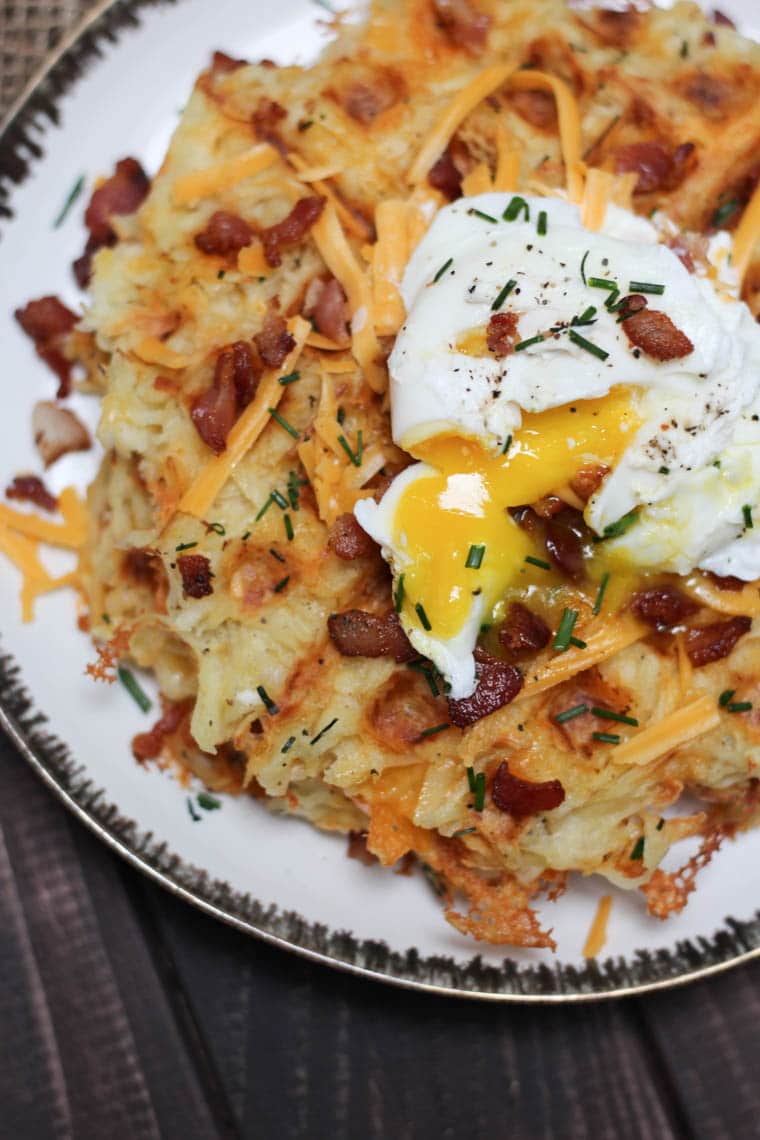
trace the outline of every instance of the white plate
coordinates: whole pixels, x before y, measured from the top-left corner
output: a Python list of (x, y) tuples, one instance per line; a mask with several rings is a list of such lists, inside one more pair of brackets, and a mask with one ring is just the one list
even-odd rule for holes
[[(646, 916), (641, 895), (615, 893), (604, 963), (586, 963), (580, 954), (602, 890), (593, 880), (576, 879), (561, 902), (544, 908), (544, 920), (554, 927), (559, 952), (508, 950), (476, 945), (448, 926), (423, 876), (404, 877), (346, 859), (344, 839), (324, 835), (297, 821), (273, 817), (248, 798), (225, 799), (223, 807), (194, 822), (187, 809), (187, 794), (172, 777), (134, 764), (128, 741), (150, 724), (119, 686), (94, 685), (83, 673), (94, 653), (87, 637), (76, 630), (72, 594), (60, 593), (39, 600), (34, 624), (20, 624), (17, 573), (0, 559), (0, 606), (4, 615), (0, 669), (0, 716), (28, 759), (65, 801), (110, 844), (165, 885), (226, 921), (315, 958), (402, 984), (492, 998), (554, 1001), (606, 995), (686, 980), (760, 952), (760, 829), (728, 844), (701, 874), (698, 889), (683, 914), (663, 924)], [(54, 380), (12, 318), (12, 310), (32, 297), (54, 292), (75, 307), (79, 300), (69, 266), (84, 246), (83, 196), (60, 229), (51, 227), (71, 186), (83, 172), (89, 183), (127, 153), (139, 157), (150, 172), (157, 169), (190, 86), (214, 47), (251, 58), (269, 57), (281, 62), (313, 57), (324, 38), (318, 6), (305, 0), (283, 0), (276, 6), (233, 0), (211, 5), (205, 0), (120, 0), (99, 10), (19, 104), (0, 138), (0, 204), (5, 190), (12, 217), (0, 220), (0, 327), (6, 400), (0, 424), (0, 481), (35, 465), (29, 414), (34, 399), (52, 396)], [(49, 476), (55, 491), (73, 480), (83, 487), (94, 469), (95, 456), (66, 456)], [(759, 33), (756, 0), (724, 0), (722, 7), (750, 32)], [(79, 396), (73, 403), (93, 423), (95, 401)]]

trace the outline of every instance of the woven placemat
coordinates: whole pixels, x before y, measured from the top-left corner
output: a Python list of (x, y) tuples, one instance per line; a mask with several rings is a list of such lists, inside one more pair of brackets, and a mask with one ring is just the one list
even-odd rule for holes
[(0, 118), (50, 51), (65, 33), (71, 29), (94, 4), (94, 0), (61, 0), (57, 3), (37, 3), (32, 0), (22, 0), (16, 3), (0, 3)]

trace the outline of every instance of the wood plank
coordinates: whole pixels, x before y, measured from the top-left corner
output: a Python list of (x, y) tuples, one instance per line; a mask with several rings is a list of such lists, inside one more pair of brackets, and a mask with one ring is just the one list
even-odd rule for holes
[(111, 1140), (156, 1140), (160, 1137), (214, 1137), (219, 1135), (190, 1055), (180, 1033), (145, 939), (121, 880), (115, 857), (68, 815), (3, 739), (0, 743), (0, 905), (2, 909), (0, 1023), (9, 1066), (0, 1067), (2, 1104), (12, 1103), (13, 1136), (107, 1136)]

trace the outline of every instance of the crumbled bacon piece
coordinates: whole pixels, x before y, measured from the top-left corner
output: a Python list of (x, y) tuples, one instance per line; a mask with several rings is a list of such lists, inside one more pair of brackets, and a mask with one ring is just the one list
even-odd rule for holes
[(312, 319), (316, 331), (343, 346), (349, 344), (348, 322), (349, 318), (346, 295), (340, 282), (335, 277), (331, 277), (325, 282), (318, 279), (312, 282), (308, 291), (303, 312), (305, 316)]
[(32, 429), (35, 443), (46, 468), (59, 458), (70, 452), (88, 450), (91, 445), (89, 432), (73, 412), (52, 401), (40, 401), (33, 407), (32, 418)]
[(490, 714), (512, 701), (521, 690), (523, 683), (523, 676), (516, 667), (498, 659), (479, 647), (475, 649), (476, 670), (476, 688), (471, 696), (457, 700), (449, 698), (448, 702), (450, 722), (459, 727), (465, 727)]
[(451, 152), (447, 149), (437, 160), (428, 172), (427, 180), (431, 187), (440, 191), (450, 202), (462, 196), (462, 175), (454, 162)]
[(603, 8), (594, 12), (596, 24), (595, 30), (602, 41), (620, 48), (626, 47), (633, 37), (639, 25), (641, 15), (634, 7), (630, 6), (622, 10)]
[(201, 598), (213, 594), (213, 586), (211, 580), (214, 576), (212, 572), (209, 559), (203, 554), (181, 554), (177, 559), (177, 565), (181, 575), (184, 597)]
[(58, 499), (47, 488), (38, 476), (30, 475), (23, 475), (14, 477), (12, 482), (6, 489), (5, 494), (8, 499), (32, 503), (41, 509), (53, 513), (58, 507)]
[(433, 7), (439, 22), (451, 43), (472, 55), (479, 55), (483, 51), (491, 21), (489, 16), (475, 7), (467, 0), (433, 0)]
[(250, 345), (243, 341), (238, 341), (223, 349), (216, 363), (215, 372), (221, 378), (223, 373), (231, 374), (236, 393), (238, 411), (242, 411), (251, 401), (256, 393), (262, 369)]
[(714, 9), (711, 14), (711, 21), (717, 26), (724, 26), (736, 30), (736, 25), (734, 21), (720, 10)]
[(176, 732), (192, 707), (193, 699), (177, 703), (162, 700), (163, 712), (159, 719), (149, 731), (136, 735), (132, 741), (132, 749), (135, 759), (140, 763), (159, 757), (164, 746), (166, 738)]
[(498, 634), (499, 644), (508, 656), (515, 656), (537, 651), (545, 647), (550, 640), (551, 632), (547, 624), (541, 617), (519, 602), (511, 602), (505, 620), (499, 628)]
[(318, 196), (311, 196), (300, 199), (282, 221), (262, 230), (260, 235), (267, 263), (274, 268), (281, 264), (281, 252), (283, 248), (291, 247), (300, 243), (320, 216), (324, 208), (325, 199)]
[(279, 368), (295, 346), (295, 341), (288, 329), (284, 318), (271, 307), (267, 313), (262, 330), (253, 339), (263, 362), (269, 368)]
[(571, 507), (566, 507), (545, 522), (545, 549), (550, 559), (555, 566), (572, 580), (578, 580), (583, 577), (585, 570), (585, 560), (586, 552), (592, 540), (592, 534), (585, 522), (581, 512)]
[(137, 210), (149, 193), (150, 180), (139, 162), (135, 158), (128, 157), (117, 162), (114, 173), (94, 190), (83, 219), (90, 234), (83, 255), (73, 263), (74, 273), (78, 283), (83, 288), (89, 283), (92, 258), (99, 248), (113, 245), (118, 238), (112, 224), (113, 217), (132, 214)]
[(261, 141), (267, 142), (283, 154), (287, 152), (287, 146), (279, 133), (278, 126), (287, 116), (287, 110), (277, 102), (266, 97), (261, 97), (252, 115), (252, 125), (257, 138)]
[(78, 317), (55, 296), (49, 295), (29, 302), (22, 308), (16, 310), (14, 315), (23, 330), (32, 340), (38, 355), (58, 377), (59, 385), (57, 396), (62, 397), (69, 394), (71, 383), (71, 363), (63, 354), (62, 348), (64, 340), (77, 323)]
[(629, 341), (656, 360), (667, 361), (683, 358), (693, 352), (694, 346), (690, 339), (680, 330), (675, 325), (665, 312), (646, 308), (642, 308), (622, 322), (622, 327)]
[(384, 747), (408, 756), (410, 747), (426, 739), (421, 735), (427, 727), (433, 727), (442, 720), (440, 706), (433, 697), (424, 679), (419, 674), (404, 672), (393, 675), (381, 688), (373, 701), (368, 717), (368, 722), (372, 732), (382, 743)]
[(631, 610), (638, 619), (662, 632), (680, 625), (699, 610), (699, 604), (683, 593), (674, 585), (657, 586), (635, 593), (632, 597), (630, 605)]
[(708, 117), (717, 118), (722, 117), (724, 105), (731, 101), (736, 92), (736, 86), (728, 79), (721, 76), (713, 75), (703, 72), (698, 72), (689, 82), (684, 93), (689, 100), (699, 107), (703, 114)]
[(328, 620), (328, 634), (342, 656), (353, 657), (392, 657), (399, 663), (410, 660), (417, 655), (401, 625), (398, 615), (393, 610), (381, 616), (357, 609), (352, 609), (343, 613), (331, 615)]
[(379, 859), (367, 849), (367, 833), (359, 831), (350, 831), (348, 834), (348, 840), (346, 853), (349, 858), (357, 860), (366, 866), (376, 865)]
[(331, 526), (328, 541), (330, 547), (339, 558), (348, 561), (371, 554), (377, 551), (377, 546), (373, 539), (363, 530), (355, 516), (348, 512), (339, 516)]
[(675, 189), (687, 172), (688, 165), (695, 148), (692, 143), (683, 144), (674, 150), (661, 142), (653, 140), (633, 143), (619, 147), (615, 152), (615, 173), (619, 174), (635, 172), (639, 175), (634, 190), (634, 194), (642, 194), (665, 190)]
[(727, 620), (693, 628), (687, 631), (685, 637), (686, 652), (693, 666), (697, 668), (705, 666), (728, 656), (741, 637), (751, 630), (752, 620), (746, 616), (737, 616)]
[(708, 577), (720, 591), (724, 591), (737, 592), (743, 590), (747, 583), (738, 577), (732, 576), (720, 576), (711, 572), (706, 572)]
[(224, 348), (216, 361), (213, 385), (194, 401), (191, 411), (191, 418), (199, 434), (206, 444), (219, 455), (225, 448), (228, 436), (238, 415), (255, 395), (261, 370), (250, 346), (245, 342), (240, 341)]
[(214, 50), (212, 58), (211, 67), (212, 72), (224, 74), (232, 72), (242, 67), (247, 66), (247, 61), (242, 59), (233, 58), (226, 53), (218, 50)]
[(511, 103), (517, 113), (532, 126), (540, 130), (548, 131), (555, 129), (557, 122), (556, 101), (550, 92), (535, 89), (533, 90), (519, 90), (514, 92), (510, 98)]
[(513, 352), (515, 343), (519, 340), (517, 332), (518, 318), (514, 312), (497, 312), (490, 317), (486, 332), (486, 341), (488, 349), (497, 359), (501, 359)]
[(610, 468), (603, 464), (595, 464), (581, 467), (570, 481), (571, 490), (586, 503), (600, 487)]
[(251, 244), (254, 234), (252, 229), (244, 219), (233, 213), (223, 210), (218, 210), (211, 215), (204, 229), (195, 236), (194, 243), (198, 249), (207, 254), (225, 255), (235, 253)]
[(554, 810), (565, 801), (565, 792), (562, 783), (556, 779), (539, 782), (527, 781), (511, 773), (507, 762), (503, 761), (499, 766), (494, 776), (491, 787), (491, 797), (496, 807), (518, 821), (539, 813)]

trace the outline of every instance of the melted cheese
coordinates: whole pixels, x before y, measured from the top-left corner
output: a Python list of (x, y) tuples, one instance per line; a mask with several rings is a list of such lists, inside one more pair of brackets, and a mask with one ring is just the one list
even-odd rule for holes
[(172, 198), (175, 205), (180, 206), (190, 204), (204, 198), (210, 197), (248, 178), (252, 177), (278, 161), (280, 157), (277, 151), (268, 144), (262, 144), (250, 150), (205, 169), (187, 174), (177, 178), (172, 189)]
[(717, 702), (714, 696), (703, 695), (641, 731), (614, 749), (610, 755), (616, 764), (647, 765), (659, 759), (675, 749), (718, 727), (720, 723), (720, 715)]

